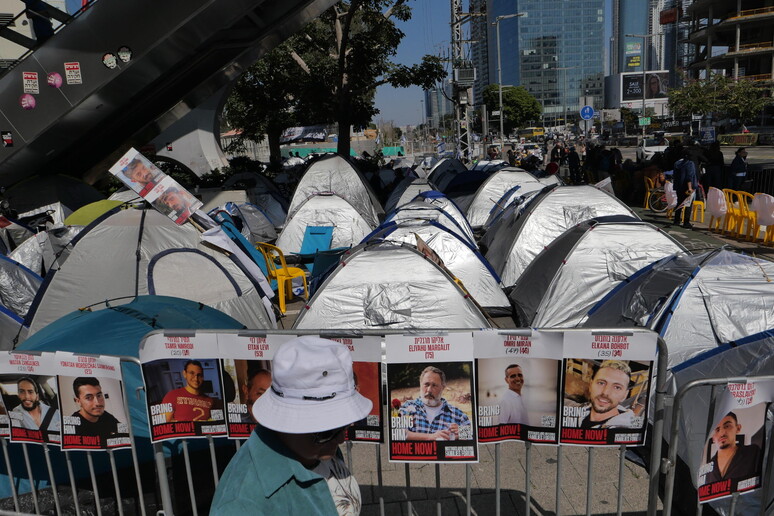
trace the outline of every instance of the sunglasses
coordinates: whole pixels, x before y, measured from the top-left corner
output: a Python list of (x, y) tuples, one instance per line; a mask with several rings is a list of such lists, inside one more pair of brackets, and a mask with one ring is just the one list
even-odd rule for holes
[(315, 444), (320, 445), (327, 443), (336, 438), (351, 425), (345, 425), (345, 426), (321, 432), (315, 433), (313, 438)]

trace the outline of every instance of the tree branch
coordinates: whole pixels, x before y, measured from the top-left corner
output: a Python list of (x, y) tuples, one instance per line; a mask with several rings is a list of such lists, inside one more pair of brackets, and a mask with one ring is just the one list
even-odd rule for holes
[(301, 56), (300, 56), (293, 50), (291, 50), (291, 57), (302, 69), (305, 72), (309, 75), (311, 75), (311, 73), (310, 69)]
[(385, 20), (389, 20), (393, 13), (395, 9), (405, 3), (405, 0), (397, 0), (396, 3), (391, 6), (384, 14)]

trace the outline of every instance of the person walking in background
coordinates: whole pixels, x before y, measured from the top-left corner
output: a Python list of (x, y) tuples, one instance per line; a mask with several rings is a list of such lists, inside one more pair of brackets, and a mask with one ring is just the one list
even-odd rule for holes
[(716, 141), (711, 143), (706, 154), (707, 158), (707, 162), (706, 171), (707, 171), (706, 182), (707, 189), (711, 187), (722, 189), (723, 181), (724, 156), (720, 148), (720, 143)]
[(748, 154), (745, 147), (740, 147), (735, 153), (735, 157), (730, 166), (730, 187), (735, 190), (738, 190), (747, 177), (748, 169), (747, 158)]

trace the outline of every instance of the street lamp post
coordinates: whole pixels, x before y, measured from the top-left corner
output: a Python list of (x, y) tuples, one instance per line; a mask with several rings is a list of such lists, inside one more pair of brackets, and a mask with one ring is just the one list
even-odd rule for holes
[[(649, 34), (625, 34), (626, 37), (638, 38), (642, 38), (642, 57), (641, 61), (642, 71), (642, 101), (641, 116), (645, 117), (646, 110), (645, 112), (646, 86), (647, 88), (646, 79), (646, 72), (647, 68), (646, 64), (647, 60), (646, 52), (648, 52), (647, 45), (648, 39), (662, 35), (662, 33), (651, 33)], [(646, 126), (642, 124), (642, 138), (645, 140)]]
[(505, 19), (524, 16), (526, 13), (514, 13), (510, 14), (497, 16), (492, 24), (496, 26), (497, 59), (498, 78), (499, 90), (499, 109), (500, 113), (499, 117), (500, 133), (501, 155), (503, 159), (505, 158), (504, 143), (504, 116), (502, 96), (503, 88), (501, 70), (500, 34), (500, 22)]

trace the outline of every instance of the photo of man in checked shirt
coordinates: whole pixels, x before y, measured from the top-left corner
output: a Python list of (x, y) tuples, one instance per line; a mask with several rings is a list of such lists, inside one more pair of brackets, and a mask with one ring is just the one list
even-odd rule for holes
[(400, 406), (399, 415), (404, 416), (411, 416), (412, 426), (407, 429), (407, 441), (457, 440), (461, 435), (470, 436), (472, 431), (471, 422), (467, 415), (460, 409), (451, 405), (442, 396), (443, 392), (447, 385), (445, 373), (439, 368), (432, 366), (428, 366), (421, 373), (419, 379), (419, 386), (420, 394), (418, 399), (407, 400)]

